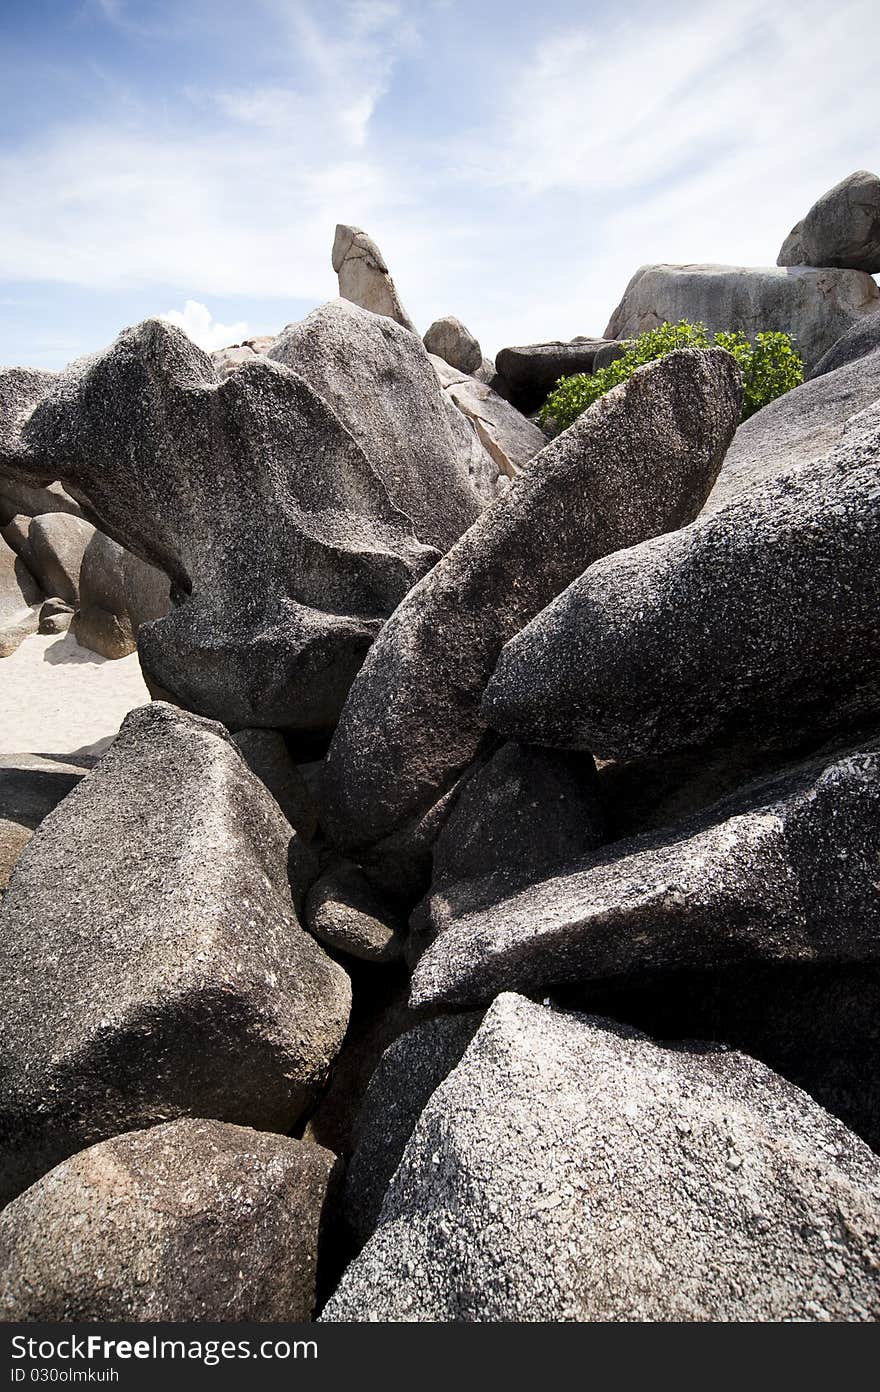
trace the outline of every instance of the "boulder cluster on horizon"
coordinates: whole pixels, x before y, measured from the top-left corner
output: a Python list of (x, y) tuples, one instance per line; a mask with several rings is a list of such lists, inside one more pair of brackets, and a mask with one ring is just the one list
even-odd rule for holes
[[(151, 318), (56, 374), (17, 366), (0, 371), (0, 664), (35, 633), (65, 634), (110, 660), (137, 652), (152, 701), (132, 712), (100, 758), (0, 755), (0, 1321), (870, 1321), (880, 1318), (880, 297), (880, 177), (860, 170), (822, 196), (785, 238), (776, 267), (643, 265), (600, 336), (506, 347), (492, 361), (458, 317), (438, 318), (420, 339), (376, 243), (359, 227), (338, 226), (331, 256), (341, 295), (278, 333), (207, 354), (169, 323)], [(794, 336), (807, 380), (742, 423), (742, 379), (733, 356), (720, 348), (678, 350), (644, 366), (550, 440), (535, 414), (561, 375), (596, 372), (644, 330), (684, 319), (750, 336), (776, 329)]]

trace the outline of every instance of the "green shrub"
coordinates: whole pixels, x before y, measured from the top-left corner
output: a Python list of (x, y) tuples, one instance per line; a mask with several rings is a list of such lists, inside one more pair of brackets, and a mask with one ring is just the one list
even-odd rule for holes
[(592, 374), (580, 374), (560, 379), (539, 413), (540, 424), (562, 431), (600, 397), (632, 375), (637, 368), (677, 349), (719, 346), (731, 352), (741, 369), (744, 389), (743, 421), (770, 402), (801, 383), (804, 377), (804, 363), (795, 350), (792, 337), (782, 332), (760, 332), (753, 343), (739, 332), (717, 332), (710, 338), (704, 325), (681, 320), (677, 325), (666, 323), (645, 332), (631, 342), (623, 356)]

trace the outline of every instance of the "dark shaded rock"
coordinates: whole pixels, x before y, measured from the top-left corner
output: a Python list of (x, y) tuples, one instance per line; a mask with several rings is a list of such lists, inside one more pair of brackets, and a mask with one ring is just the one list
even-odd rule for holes
[(189, 1114), (286, 1131), (317, 1094), (345, 1032), (350, 998), (348, 978), (300, 927), (295, 912), (315, 871), (313, 855), (293, 834), (276, 805), (219, 726), (155, 703), (132, 713), (94, 771), (47, 817), (18, 862), (0, 912), (0, 977), (3, 983), (0, 1023), (0, 1194), (8, 1199), (70, 1154), (119, 1132)]
[(880, 1311), (878, 1227), (880, 1223), (880, 1163), (866, 1146), (798, 1089), (744, 1055), (698, 1044), (658, 1045), (634, 1031), (589, 1017), (557, 1013), (508, 994), (495, 1001), (458, 1066), (435, 1092), (421, 1115), (387, 1191), (376, 1232), (347, 1271), (322, 1316), (323, 1321), (871, 1321)]
[(722, 970), (683, 972), (623, 985), (607, 983), (565, 988), (553, 996), (563, 1007), (610, 1015), (664, 1039), (691, 1037), (727, 1043), (757, 1058), (801, 1088), (864, 1139), (875, 1150), (880, 1152), (880, 967), (824, 961), (820, 963), (726, 965)]
[(96, 532), (85, 549), (79, 576), (79, 605), (73, 625), (74, 636), (81, 645), (110, 659), (121, 658), (136, 650), (138, 634), (142, 625), (165, 616), (171, 609), (170, 582), (165, 574), (100, 532)]
[(62, 600), (54, 597), (45, 601), (40, 609), (38, 632), (45, 635), (64, 633), (69, 629), (74, 615), (73, 606)]
[(496, 465), (499, 476), (506, 480), (514, 478), (547, 443), (547, 438), (542, 431), (485, 383), (451, 368), (440, 358), (432, 357), (432, 362), (445, 395), (473, 426), (482, 445)]
[(860, 752), (812, 762), (740, 791), (680, 825), (615, 844), (505, 898), (451, 922), (421, 959), (413, 977), (411, 1003), (416, 1007), (482, 1003), (505, 988), (536, 992), (556, 983), (632, 977), (741, 962), (880, 961), (880, 902), (875, 881), (880, 845), (880, 754)]
[(482, 1010), (419, 1021), (388, 1046), (372, 1075), (355, 1125), (355, 1148), (346, 1173), (344, 1212), (350, 1230), (359, 1244), (363, 1244), (375, 1229), (386, 1192), (419, 1117), (436, 1089), (458, 1064), (484, 1018)]
[(486, 727), (479, 702), (503, 644), (597, 557), (689, 520), (700, 507), (716, 475), (740, 411), (740, 374), (729, 354), (714, 351), (676, 353), (637, 372), (628, 382), (600, 400), (540, 455), (402, 603), (387, 624), (351, 692), (326, 761), (324, 823), (339, 849), (351, 853), (403, 834), (448, 792), (476, 755)]
[(61, 1163), (0, 1214), (0, 1319), (19, 1322), (210, 1321), (309, 1321), (314, 1308), (318, 1241), (327, 1190), (336, 1157), (314, 1145), (215, 1121), (181, 1120), (111, 1138)]
[(332, 265), (338, 276), (340, 297), (376, 315), (389, 317), (414, 334), (418, 332), (403, 307), (383, 256), (375, 242), (362, 230), (353, 226), (337, 224), (332, 252)]
[(597, 349), (592, 372), (597, 372), (623, 357), (629, 345), (629, 340), (610, 340), (605, 342)]
[(880, 311), (865, 316), (857, 322), (832, 345), (809, 375), (811, 380), (823, 376), (858, 360), (880, 352)]
[(579, 338), (570, 342), (555, 341), (539, 344), (503, 348), (495, 357), (496, 370), (507, 384), (512, 402), (521, 412), (528, 414), (538, 409), (555, 386), (560, 377), (593, 372), (596, 353), (605, 343), (604, 339)]
[(403, 945), (402, 927), (392, 906), (382, 900), (358, 866), (344, 859), (335, 859), (313, 884), (306, 901), (304, 913), (305, 925), (318, 940), (339, 952), (365, 961), (378, 963), (394, 961), (402, 955)]
[(629, 283), (606, 328), (606, 338), (630, 339), (665, 322), (702, 322), (710, 333), (736, 329), (751, 339), (760, 331), (782, 331), (793, 335), (808, 372), (839, 337), (862, 316), (880, 308), (880, 289), (864, 271), (828, 269), (655, 264), (640, 267)]
[(0, 754), (0, 898), (5, 890), (15, 865), (37, 826), (72, 789), (83, 775), (83, 767), (56, 759), (34, 755)]
[(821, 196), (785, 240), (777, 260), (779, 267), (800, 266), (852, 268), (873, 274), (880, 271), (880, 178), (864, 169), (850, 175)]
[(31, 486), (7, 474), (0, 467), (0, 526), (4, 527), (16, 517), (22, 515), (31, 517), (42, 516), (52, 513), (63, 513), (83, 517), (81, 506), (66, 494), (59, 484), (51, 484), (45, 487)]
[(27, 634), (36, 632), (39, 621), (39, 605), (42, 599), (42, 593), (37, 582), (24, 563), (1, 536), (0, 538), (0, 658), (11, 655)]
[(480, 370), (483, 364), (483, 355), (478, 341), (460, 320), (453, 316), (445, 316), (433, 322), (423, 337), (423, 342), (428, 353), (440, 357), (450, 366), (465, 374), (472, 375)]
[(413, 951), (419, 951), (451, 921), (501, 899), (542, 877), (552, 867), (562, 866), (594, 850), (606, 839), (595, 765), (591, 755), (534, 748), (509, 741), (462, 781), (460, 793), (435, 843), (431, 891), (412, 917)]
[(109, 350), (63, 371), (23, 425), (21, 469), (35, 483), (58, 477), (87, 502), (102, 530), (171, 577), (176, 609), (140, 631), (139, 649), (146, 676), (181, 704), (237, 728), (252, 725), (326, 732), (332, 727), (354, 674), (385, 617), (437, 557), (413, 539), (409, 520), (395, 508), (371, 465), (334, 413), (301, 377), (262, 356), (218, 385), (211, 361), (181, 331), (155, 319), (122, 333)]
[(317, 808), (312, 794), (299, 769), (292, 761), (282, 734), (278, 731), (259, 729), (245, 729), (237, 732), (232, 738), (248, 765), (274, 797), (286, 819), (302, 839), (308, 842), (314, 838), (317, 828)]
[(880, 406), (874, 405), (849, 421), (837, 447), (826, 457), (759, 482), (677, 534), (658, 538), (598, 562), (504, 648), (483, 702), (484, 719), (504, 734), (534, 743), (592, 749), (598, 756), (623, 758), (665, 752), (718, 740), (772, 741), (867, 718), (880, 711), (880, 575), (876, 562), (880, 540)]
[(409, 520), (415, 538), (441, 552), (446, 551), (480, 514), (483, 504), (474, 490), (471, 473), (476, 451), (472, 433), (442, 393), (422, 342), (390, 320), (339, 300), (321, 306), (300, 322), (288, 326), (274, 343), (269, 357), (300, 374), (325, 401), (361, 447), (395, 507)]

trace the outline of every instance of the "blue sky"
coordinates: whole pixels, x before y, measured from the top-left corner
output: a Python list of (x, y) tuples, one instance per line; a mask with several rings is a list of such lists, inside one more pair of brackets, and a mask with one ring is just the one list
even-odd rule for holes
[(0, 144), (0, 362), (55, 367), (109, 342), (119, 329), (150, 314), (177, 312), (208, 347), (279, 328), (337, 292), (329, 256), (337, 220), (361, 225), (380, 243), (410, 314), (423, 330), (438, 314), (457, 313), (491, 352), (507, 343), (602, 332), (633, 270), (647, 260), (772, 265), (784, 235), (820, 192), (857, 167), (880, 168), (876, 102), (880, 9), (875, 0), (796, 3), (573, 3), (569, 0), (337, 0), (5, 0), (0, 11), (0, 67), (4, 96)]

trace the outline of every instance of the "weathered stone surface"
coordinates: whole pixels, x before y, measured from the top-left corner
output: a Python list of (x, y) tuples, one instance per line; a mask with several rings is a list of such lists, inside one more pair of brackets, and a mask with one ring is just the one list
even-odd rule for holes
[(436, 1089), (457, 1065), (483, 1020), (483, 1011), (472, 1011), (418, 1022), (388, 1046), (370, 1079), (355, 1127), (355, 1149), (346, 1171), (344, 1206), (345, 1220), (357, 1240), (363, 1244), (375, 1229), (386, 1192), (419, 1117)]
[(485, 728), (479, 701), (503, 644), (577, 575), (603, 554), (688, 521), (700, 507), (716, 475), (740, 411), (740, 376), (730, 354), (716, 351), (676, 353), (646, 367), (601, 400), (541, 453), (404, 601), (386, 625), (350, 695), (327, 756), (324, 823), (339, 848), (349, 851), (381, 841), (417, 822), (449, 790), (477, 753)]
[(356, 864), (338, 858), (317, 879), (310, 890), (305, 904), (304, 919), (306, 927), (321, 942), (344, 954), (369, 962), (390, 962), (400, 958), (403, 948), (403, 932), (393, 907), (383, 902)]
[(880, 843), (880, 754), (861, 752), (807, 765), (752, 786), (671, 828), (614, 844), (504, 898), (453, 920), (421, 959), (412, 981), (412, 1006), (481, 1003), (503, 989), (539, 991), (552, 984), (721, 966), (740, 961), (880, 961), (880, 903), (875, 882)]
[(156, 702), (132, 713), (94, 771), (48, 816), (18, 862), (0, 913), (0, 1058), (0, 1194), (8, 1199), (69, 1154), (124, 1130), (192, 1114), (287, 1131), (320, 1088), (344, 1034), (349, 1006), (349, 979), (299, 926), (295, 912), (315, 871), (312, 853), (297, 840), (275, 804), (220, 727)]
[(863, 317), (838, 339), (824, 355), (810, 374), (810, 380), (835, 371), (839, 368), (880, 352), (880, 311)]
[(37, 755), (0, 754), (0, 897), (5, 890), (14, 866), (37, 826), (72, 789), (86, 771), (79, 765)]
[(38, 631), (41, 634), (60, 634), (65, 632), (69, 629), (74, 616), (74, 609), (71, 605), (56, 596), (45, 601), (40, 608)]
[(234, 734), (233, 740), (251, 769), (263, 783), (275, 799), (288, 822), (305, 841), (311, 841), (317, 829), (317, 808), (311, 792), (297, 765), (291, 760), (283, 735), (278, 731), (262, 729), (243, 729)]
[(472, 424), (482, 445), (494, 462), (500, 477), (511, 480), (547, 444), (547, 438), (540, 429), (500, 396), (487, 384), (453, 369), (441, 358), (432, 355), (431, 360), (446, 396)]
[(332, 254), (332, 265), (338, 276), (340, 297), (373, 313), (391, 318), (413, 333), (418, 333), (413, 323), (404, 309), (384, 259), (375, 242), (362, 230), (352, 226), (337, 224)]
[[(533, 743), (586, 748), (605, 758), (661, 753), (718, 739), (770, 740), (874, 715), (880, 708), (880, 575), (876, 563), (880, 538), (880, 403), (851, 418), (839, 442), (829, 455), (757, 483), (675, 535), (655, 539), (597, 563), (506, 646), (482, 703), (485, 720), (503, 733)], [(819, 390), (831, 377), (807, 385)]]
[(73, 624), (73, 633), (80, 645), (111, 659), (121, 658), (136, 650), (138, 635), (142, 626), (169, 613), (171, 606), (169, 579), (164, 573), (100, 532), (96, 532), (85, 549), (79, 576), (79, 604)]
[(39, 605), (43, 595), (38, 584), (25, 565), (4, 539), (0, 536), (0, 658), (10, 655), (28, 634), (36, 631), (39, 621)]
[(96, 534), (95, 528), (81, 517), (59, 511), (31, 518), (17, 517), (3, 529), (3, 535), (23, 561), (46, 595), (58, 597), (70, 604), (76, 604), (79, 597), (79, 580), (85, 550)]
[(405, 515), (419, 541), (445, 552), (476, 519), (484, 505), (475, 493), (471, 473), (474, 451), (472, 434), (442, 394), (421, 341), (387, 319), (338, 299), (320, 307), (299, 323), (288, 326), (275, 343), (269, 356), (302, 376), (326, 402), (361, 447), (395, 507)]
[[(842, 438), (848, 421), (880, 397), (880, 352), (859, 357), (800, 385), (767, 405), (740, 426), (725, 457), (719, 477), (704, 508), (705, 513), (716, 511), (733, 498), (749, 494), (757, 485), (788, 472), (794, 467), (827, 457)], [(863, 321), (869, 325), (874, 315)]]
[(878, 1228), (880, 1221), (880, 1162), (861, 1142), (799, 1090), (744, 1055), (696, 1044), (658, 1045), (635, 1031), (585, 1016), (561, 1014), (507, 994), (497, 998), (458, 1067), (435, 1092), (417, 1124), (387, 1193), (377, 1229), (323, 1311), (324, 1321), (730, 1321), (871, 1321), (880, 1311)]
[(880, 271), (880, 177), (862, 169), (850, 175), (820, 197), (785, 240), (777, 260), (779, 267), (798, 266), (852, 268), (873, 274)]
[(476, 373), (483, 365), (483, 355), (479, 342), (460, 320), (453, 316), (446, 316), (435, 321), (426, 332), (423, 339), (425, 347), (429, 354), (438, 356), (453, 368), (469, 375)]
[(498, 372), (508, 385), (512, 402), (522, 412), (531, 413), (540, 407), (560, 377), (593, 372), (596, 353), (605, 343), (604, 339), (579, 338), (570, 342), (553, 341), (545, 343), (504, 348), (496, 355), (495, 364)]
[(219, 1122), (185, 1119), (111, 1138), (61, 1163), (0, 1214), (0, 1319), (17, 1322), (210, 1321), (308, 1321), (313, 1314), (319, 1229), (335, 1157), (314, 1145)]
[(155, 319), (123, 333), (107, 351), (62, 372), (23, 426), (19, 465), (32, 481), (60, 478), (89, 500), (90, 511), (107, 534), (170, 576), (178, 608), (140, 631), (139, 644), (145, 675), (182, 705), (235, 727), (262, 725), (324, 735), (334, 724), (348, 687), (381, 623), (437, 555), (419, 544), (368, 460), (333, 412), (301, 377), (262, 356), (218, 385), (211, 362), (180, 330)]
[(411, 920), (413, 935), (412, 951), (420, 950), (452, 921), (508, 897), (516, 890), (543, 878), (552, 867), (562, 866), (595, 850), (605, 839), (596, 768), (591, 755), (542, 749), (507, 742), (463, 780), (460, 793), (434, 847), (431, 889)]
[(880, 308), (880, 289), (865, 271), (803, 268), (756, 268), (715, 265), (643, 265), (631, 279), (606, 328), (606, 338), (631, 338), (664, 322), (702, 321), (709, 331), (738, 330), (752, 339), (759, 331), (783, 331), (795, 336), (796, 346), (809, 372), (833, 343), (862, 316)]

